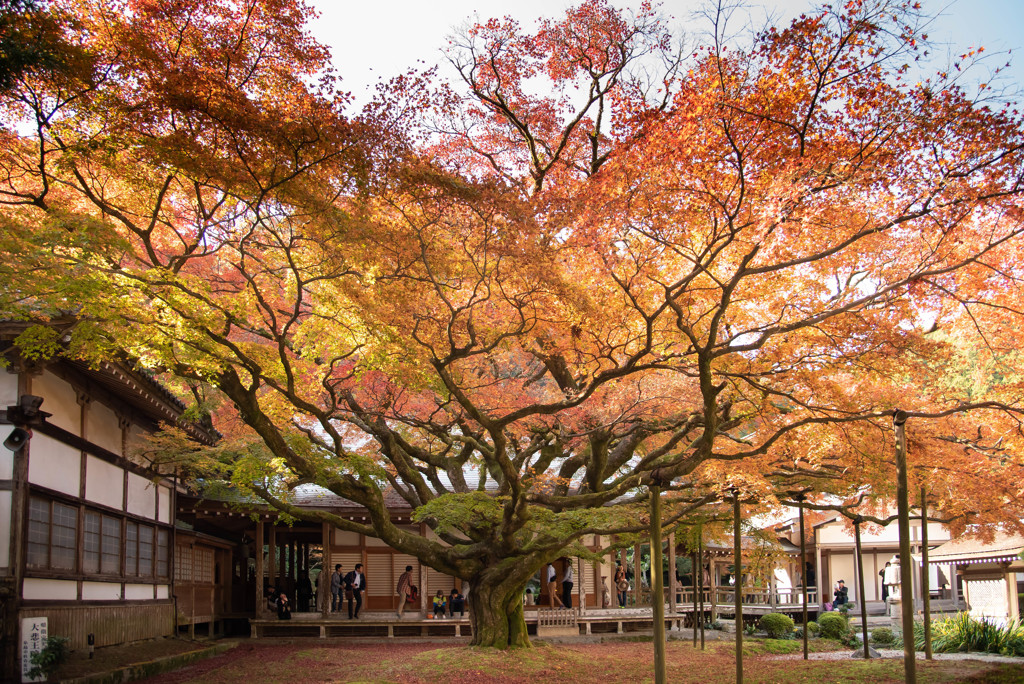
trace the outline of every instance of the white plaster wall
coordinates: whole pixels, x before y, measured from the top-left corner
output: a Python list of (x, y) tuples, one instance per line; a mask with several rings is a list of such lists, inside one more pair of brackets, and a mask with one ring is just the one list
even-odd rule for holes
[(155, 518), (155, 485), (147, 479), (132, 473), (128, 473), (128, 491), (127, 512), (152, 519)]
[(145, 584), (125, 584), (125, 600), (152, 600), (154, 595), (153, 585)]
[(160, 486), (157, 488), (158, 496), (158, 518), (160, 522), (171, 523), (171, 511), (172, 493), (169, 487)]
[(79, 494), (81, 452), (36, 431), (30, 443), (28, 475), (29, 482), (75, 496)]
[[(823, 526), (817, 529), (817, 537), (820, 544), (851, 544), (855, 541), (852, 529), (837, 521)], [(862, 544), (867, 545), (880, 543), (891, 544), (898, 544), (899, 540), (898, 525), (894, 522), (883, 528), (872, 525), (865, 525), (862, 529)], [(949, 540), (950, 536), (948, 529), (938, 523), (929, 522), (928, 529), (929, 543), (930, 547)], [(921, 539), (920, 519), (910, 519), (910, 529), (912, 542)]]
[(66, 382), (45, 370), (41, 375), (32, 377), (32, 394), (44, 397), (41, 409), (53, 414), (47, 419), (49, 423), (54, 424), (76, 435), (81, 435), (81, 407), (78, 403), (74, 389)]
[(92, 501), (106, 505), (119, 510), (124, 510), (123, 470), (116, 466), (91, 455), (87, 455), (86, 472), (86, 499)]
[(0, 491), (0, 568), (6, 568), (10, 566), (10, 552), (11, 518), (12, 491)]
[(833, 597), (834, 586), (840, 579), (844, 580), (845, 585), (848, 589), (849, 601), (857, 601), (856, 590), (856, 576), (854, 570), (854, 555), (852, 554), (831, 555), (830, 578), (830, 585), (823, 588), (823, 593), (826, 601), (831, 601)]
[(355, 532), (334, 528), (334, 545), (343, 546), (359, 546), (359, 534)]
[(86, 434), (89, 441), (117, 455), (122, 455), (122, 431), (119, 425), (119, 421), (114, 411), (103, 404), (94, 401), (89, 404), (87, 412), (87, 427)]
[(27, 600), (77, 600), (77, 582), (72, 580), (56, 580), (32, 578), (25, 578), (23, 582), (23, 598)]
[(147, 437), (149, 433), (137, 424), (132, 424), (127, 428), (126, 445), (126, 456), (130, 457), (135, 451), (143, 449), (147, 446), (148, 442)]
[(83, 582), (82, 591), (82, 596), (83, 600), (108, 600), (113, 601), (121, 599), (121, 584), (112, 582), (88, 582)]
[(158, 585), (156, 588), (156, 599), (165, 599), (169, 598), (169, 585)]
[(0, 408), (5, 408), (8, 406), (17, 404), (18, 400), (18, 375), (7, 371), (6, 369), (0, 369)]
[[(13, 479), (13, 452), (0, 446), (0, 480), (9, 480)], [(4, 425), (0, 427), (0, 442), (7, 439), (14, 427), (9, 425)]]

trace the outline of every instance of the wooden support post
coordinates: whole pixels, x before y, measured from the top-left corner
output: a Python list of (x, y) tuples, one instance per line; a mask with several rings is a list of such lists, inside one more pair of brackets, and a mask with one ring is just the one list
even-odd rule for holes
[(856, 551), (857, 560), (856, 565), (858, 588), (858, 600), (860, 604), (864, 658), (870, 660), (870, 652), (868, 636), (867, 615), (862, 551), (861, 540), (861, 525), (863, 521), (862, 517), (858, 515), (854, 520)]
[(276, 525), (271, 521), (268, 531), (268, 580), (271, 588), (276, 588), (277, 568), (277, 563), (276, 558), (277, 554), (276, 543)]
[(668, 551), (669, 573), (669, 607), (671, 615), (675, 616), (677, 611), (677, 579), (676, 560), (675, 533), (673, 532), (668, 535)]
[(893, 418), (896, 440), (897, 490), (897, 507), (899, 535), (902, 621), (902, 635), (904, 642), (904, 658), (905, 680), (906, 684), (916, 684), (916, 660), (913, 633), (913, 624), (912, 562), (909, 523), (909, 502), (905, 424), (908, 415), (903, 411), (896, 409)]
[(922, 543), (921, 586), (923, 605), (923, 616), (925, 644), (925, 657), (928, 661), (933, 659), (933, 655), (931, 639), (930, 592), (930, 579), (928, 553), (928, 521), (926, 489), (922, 484), (921, 489), (921, 537)]
[(255, 588), (256, 594), (255, 614), (258, 619), (265, 611), (264, 580), (264, 541), (265, 533), (263, 520), (259, 519), (256, 523), (256, 544), (255, 542), (256, 552), (255, 556), (256, 568)]
[(320, 602), (321, 612), (322, 619), (327, 619), (331, 609), (332, 596), (330, 588), (331, 576), (333, 573), (333, 565), (331, 561), (330, 549), (331, 537), (331, 527), (328, 522), (323, 522), (321, 532), (322, 542), (322, 550), (321, 571), (319, 577), (318, 594)]
[(636, 544), (634, 547), (633, 570), (634, 579), (633, 604), (635, 606), (639, 605), (640, 592), (642, 585), (642, 568), (640, 560), (641, 548), (640, 544)]
[[(801, 583), (803, 630), (803, 659), (808, 660), (808, 593), (806, 551), (806, 544), (804, 514), (804, 508), (801, 506), (799, 510), (799, 522), (801, 557)], [(797, 500), (803, 502), (806, 497), (804, 494), (799, 494)]]
[(734, 588), (736, 639), (735, 645), (736, 671), (736, 684), (743, 684), (743, 654), (742, 650), (743, 634), (742, 592), (742, 581), (741, 528), (739, 491), (733, 487), (734, 511), (734, 522), (733, 526), (734, 538)]
[(692, 577), (693, 599), (693, 619), (692, 623), (693, 631), (693, 647), (697, 648), (698, 630), (698, 620), (703, 623), (703, 615), (698, 613), (698, 603), (702, 583), (700, 579), (703, 573), (697, 551), (693, 551), (691, 555), (692, 561)]
[(651, 589), (653, 613), (654, 666), (655, 670), (654, 675), (655, 684), (663, 684), (667, 683), (666, 666), (666, 653), (663, 578), (660, 486), (653, 483), (650, 487), (651, 525), (650, 529), (651, 549)]

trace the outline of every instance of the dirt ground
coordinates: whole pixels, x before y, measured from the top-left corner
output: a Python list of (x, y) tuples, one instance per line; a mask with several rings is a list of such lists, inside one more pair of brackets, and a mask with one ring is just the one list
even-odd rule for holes
[[(504, 652), (440, 643), (343, 640), (322, 641), (313, 639), (288, 641), (243, 641), (229, 652), (144, 681), (148, 684), (222, 684), (364, 682), (434, 683), (442, 680), (446, 684), (556, 682), (651, 682), (652, 644), (647, 640), (551, 645), (538, 642), (533, 649)], [(827, 682), (903, 682), (902, 658), (887, 658), (880, 661), (785, 659), (785, 654), (798, 650), (799, 642), (754, 641), (745, 646), (744, 681), (821, 684)], [(684, 642), (669, 642), (667, 650), (668, 680), (674, 682), (733, 683), (735, 667), (732, 643), (711, 643), (704, 652)], [(918, 664), (918, 682), (933, 684), (948, 682), (1003, 683), (1024, 682), (1024, 662), (998, 662), (970, 660), (923, 662)]]

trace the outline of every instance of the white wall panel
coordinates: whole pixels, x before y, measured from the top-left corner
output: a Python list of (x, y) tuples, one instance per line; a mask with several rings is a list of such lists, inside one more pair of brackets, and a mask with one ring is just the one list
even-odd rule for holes
[[(0, 447), (0, 480), (9, 480), (13, 479), (13, 452), (5, 448)], [(15, 426), (7, 425), (0, 425), (0, 442), (7, 439), (13, 430)]]
[(12, 498), (12, 492), (8, 491), (0, 491), (0, 568), (8, 568), (10, 563), (11, 510)]
[(157, 488), (158, 498), (158, 518), (160, 522), (167, 523), (171, 523), (171, 512), (172, 492), (169, 487), (160, 486)]
[(153, 585), (145, 584), (125, 584), (125, 600), (152, 600), (154, 595)]
[(88, 441), (118, 455), (122, 455), (123, 448), (122, 439), (122, 431), (119, 425), (119, 420), (114, 411), (108, 407), (93, 400), (89, 406), (87, 412), (87, 426), (86, 433)]
[(76, 435), (81, 435), (81, 407), (77, 401), (76, 394), (72, 386), (48, 371), (32, 378), (32, 394), (42, 396), (44, 400), (41, 409), (53, 414), (47, 419), (49, 423), (56, 425)]
[(82, 591), (82, 596), (83, 600), (106, 600), (115, 601), (121, 599), (121, 584), (113, 582), (83, 582)]
[(10, 373), (5, 369), (0, 369), (0, 408), (5, 408), (8, 406), (18, 404), (18, 374)]
[(31, 440), (28, 475), (29, 482), (75, 496), (79, 494), (81, 452), (45, 435), (36, 432)]
[(156, 588), (156, 599), (167, 599), (169, 596), (169, 587), (166, 585), (158, 585)]
[(124, 473), (123, 469), (93, 456), (87, 454), (86, 473), (86, 499), (94, 502), (103, 504), (119, 510), (124, 510), (124, 485), (123, 481)]
[(359, 546), (359, 533), (335, 528), (333, 544), (339, 546)]
[(147, 479), (132, 473), (128, 473), (128, 498), (126, 510), (130, 513), (146, 517), (151, 519), (155, 518), (155, 485)]
[(27, 600), (77, 600), (77, 582), (70, 580), (55, 580), (32, 578), (25, 578), (23, 582), (23, 598)]

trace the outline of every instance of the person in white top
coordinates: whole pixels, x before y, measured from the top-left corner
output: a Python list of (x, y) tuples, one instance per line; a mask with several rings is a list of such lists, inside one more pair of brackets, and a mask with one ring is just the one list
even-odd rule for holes
[(557, 574), (553, 564), (549, 562), (546, 568), (546, 573), (547, 587), (549, 598), (549, 607), (554, 609), (556, 600), (559, 605), (564, 607), (564, 604), (558, 596), (556, 581)]
[(562, 603), (564, 607), (572, 608), (572, 591), (574, 584), (574, 578), (571, 560), (565, 558), (566, 568), (562, 582)]

